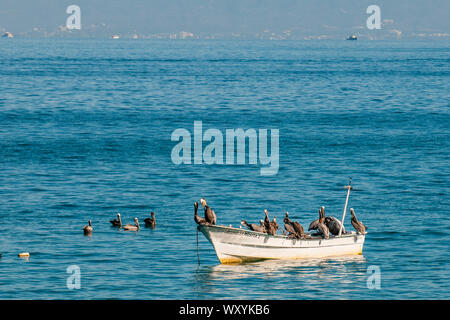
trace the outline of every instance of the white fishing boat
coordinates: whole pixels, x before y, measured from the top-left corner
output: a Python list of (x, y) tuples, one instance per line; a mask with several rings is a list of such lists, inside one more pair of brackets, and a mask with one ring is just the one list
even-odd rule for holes
[(319, 236), (304, 240), (300, 239), (290, 239), (286, 236), (280, 235), (273, 236), (263, 233), (236, 228), (221, 226), (200, 225), (199, 229), (212, 244), (219, 260), (223, 264), (249, 262), (270, 259), (293, 259), (318, 258), (347, 255), (357, 255), (362, 253), (365, 235), (357, 234), (353, 232), (339, 236), (330, 236), (329, 239), (323, 239)]
[[(329, 239), (324, 239), (321, 235), (315, 236), (311, 236), (305, 239), (292, 239), (282, 235), (270, 235), (263, 233), (237, 228), (215, 225), (200, 225), (198, 228), (212, 244), (218, 258), (222, 264), (238, 263), (249, 262), (272, 259), (295, 259), (318, 258), (337, 256), (361, 255), (365, 238), (365, 234), (361, 234), (354, 232), (342, 234), (342, 228), (337, 236), (330, 235)], [(346, 186), (348, 191), (341, 223), (343, 226), (351, 185)]]
[(15, 36), (10, 32), (6, 32), (1, 36), (4, 38), (12, 38)]

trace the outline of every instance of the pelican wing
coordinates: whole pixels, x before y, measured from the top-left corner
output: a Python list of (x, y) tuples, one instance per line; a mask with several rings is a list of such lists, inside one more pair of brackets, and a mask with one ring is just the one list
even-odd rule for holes
[(308, 231), (312, 230), (316, 230), (318, 229), (319, 219), (315, 220), (312, 222), (311, 223), (309, 226)]

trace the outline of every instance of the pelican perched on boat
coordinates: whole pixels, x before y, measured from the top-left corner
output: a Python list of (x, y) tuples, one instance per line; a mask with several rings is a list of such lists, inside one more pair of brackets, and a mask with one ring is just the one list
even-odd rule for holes
[(146, 227), (149, 227), (153, 229), (156, 227), (155, 213), (152, 210), (151, 214), (151, 218), (145, 218), (144, 221)]
[(83, 227), (84, 235), (91, 235), (93, 231), (93, 226), (92, 228), (91, 220), (89, 220), (87, 225)]
[(128, 231), (139, 231), (140, 227), (138, 220), (138, 218), (134, 218), (135, 224), (136, 225), (131, 224), (127, 224), (123, 226), (123, 230)]
[(250, 230), (258, 232), (265, 233), (265, 228), (263, 226), (256, 224), (249, 224), (246, 220), (242, 220), (241, 223), (241, 225), (245, 226)]
[(267, 233), (267, 229), (266, 231), (265, 226), (264, 220), (260, 220), (260, 225), (263, 230), (263, 233)]
[[(294, 231), (293, 233), (295, 234), (296, 238), (304, 238), (305, 236), (304, 229), (300, 223), (296, 222), (294, 222), (289, 219), (288, 212), (286, 212), (286, 215), (284, 221), (291, 226)], [(286, 229), (286, 224), (285, 227)]]
[[(338, 235), (341, 228), (341, 223), (337, 218), (330, 216), (329, 216), (325, 218), (325, 225), (327, 226), (329, 230), (332, 235)], [(345, 228), (346, 227), (342, 227), (342, 233), (344, 234), (346, 233)]]
[(275, 229), (275, 231), (276, 233), (279, 228), (279, 226), (276, 220), (276, 216), (275, 215), (272, 221), (272, 223)]
[(208, 206), (205, 199), (203, 198), (201, 198), (201, 203), (204, 209), (205, 215), (205, 219), (207, 223), (211, 225), (215, 225), (217, 220), (215, 212)]
[(291, 223), (293, 227), (296, 232), (300, 237), (300, 238), (304, 238), (305, 235), (303, 226), (298, 222), (294, 221), (293, 223), (291, 220)]
[(317, 219), (310, 223), (308, 230), (309, 231), (313, 230), (317, 230), (318, 228), (319, 221), (321, 214), (321, 209), (319, 209), (319, 219)]
[(353, 208), (350, 208), (350, 212), (352, 217), (351, 219), (351, 223), (357, 232), (364, 235), (366, 233), (367, 227), (360, 221), (358, 221)]
[(195, 202), (194, 205), (195, 212), (194, 215), (194, 220), (198, 225), (202, 225), (207, 224), (206, 220), (198, 215), (198, 202)]
[(293, 235), (294, 235), (295, 237), (296, 233), (292, 225), (291, 224), (290, 220), (288, 216), (288, 212), (286, 212), (286, 215), (283, 221), (284, 221), (285, 225), (284, 223), (285, 230), (288, 232), (288, 236)]
[(273, 222), (271, 222), (268, 216), (268, 210), (266, 209), (264, 210), (265, 216), (264, 225), (266, 232), (270, 235), (276, 235), (276, 233), (277, 229), (275, 224), (276, 224), (276, 220), (275, 218), (275, 223)]
[(322, 206), (320, 211), (319, 212), (320, 216), (318, 225), (318, 229), (322, 234), (322, 236), (326, 239), (330, 238), (329, 237), (329, 230), (327, 226), (326, 226), (324, 222), (325, 220), (325, 214), (324, 210), (325, 208), (326, 207)]
[(110, 220), (110, 224), (111, 223), (113, 227), (117, 227), (121, 228), (122, 226), (121, 216), (120, 213), (117, 213), (117, 219)]

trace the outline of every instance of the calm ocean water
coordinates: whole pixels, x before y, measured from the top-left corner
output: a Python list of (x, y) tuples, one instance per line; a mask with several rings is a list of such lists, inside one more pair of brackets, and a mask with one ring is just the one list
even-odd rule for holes
[[(450, 42), (320, 41), (277, 42), (261, 41), (185, 41), (16, 39), (0, 40), (0, 253), (0, 299), (418, 299), (450, 299), (449, 231), (450, 227)], [(253, 222), (263, 218), (264, 207), (280, 220), (286, 210), (306, 227), (317, 217), (317, 209), (324, 204), (326, 213), (340, 218), (345, 200), (345, 185), (351, 175), (356, 190), (351, 194), (350, 205), (369, 228), (362, 256), (303, 261), (276, 261), (239, 265), (220, 265), (211, 245), (199, 234), (200, 268), (197, 263), (196, 228), (193, 218), (193, 202), (205, 197), (218, 215), (218, 224), (238, 226), (242, 218)], [(179, 127), (192, 131), (195, 120), (203, 121), (203, 130), (235, 128), (280, 129), (280, 169), (276, 176), (261, 176), (258, 165), (174, 165), (171, 160), (171, 133)], [(157, 229), (130, 233), (111, 228), (108, 221), (120, 212), (126, 224), (148, 216), (151, 209), (156, 212)], [(68, 290), (66, 267), (77, 264), (81, 271), (81, 290)], [(379, 266), (381, 273), (381, 289), (368, 289), (368, 266)], [(85, 238), (81, 229), (92, 218), (94, 236)], [(16, 257), (19, 252), (30, 252), (29, 261)], [(347, 217), (346, 228), (353, 230)]]

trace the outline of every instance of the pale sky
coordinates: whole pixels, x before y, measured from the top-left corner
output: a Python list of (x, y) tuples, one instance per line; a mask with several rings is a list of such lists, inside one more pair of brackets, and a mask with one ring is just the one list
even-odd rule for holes
[(57, 30), (59, 26), (64, 25), (67, 18), (66, 9), (71, 4), (80, 5), (84, 32), (100, 33), (126, 33), (134, 32), (142, 34), (187, 31), (199, 34), (224, 33), (253, 33), (266, 31), (281, 32), (288, 30), (301, 34), (345, 34), (358, 31), (358, 28), (365, 27), (367, 17), (366, 8), (372, 4), (380, 5), (384, 30), (399, 30), (404, 33), (450, 33), (450, 0), (369, 0), (206, 0), (42, 0), (0, 0), (0, 30), (7, 30), (14, 33), (27, 32), (36, 27), (51, 31)]

